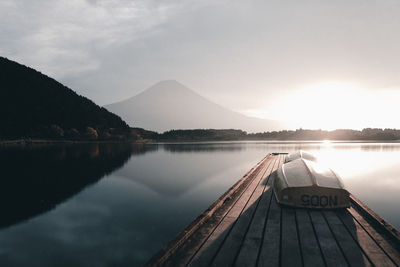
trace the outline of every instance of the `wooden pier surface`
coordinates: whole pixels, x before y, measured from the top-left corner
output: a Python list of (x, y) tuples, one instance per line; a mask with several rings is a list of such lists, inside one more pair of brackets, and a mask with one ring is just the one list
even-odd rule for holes
[(400, 266), (400, 236), (399, 232), (352, 195), (352, 204), (350, 208), (342, 210), (316, 210), (282, 207), (277, 203), (273, 192), (272, 183), (274, 171), (284, 162), (285, 154), (270, 154), (241, 179), (163, 249), (148, 262), (145, 266), (332, 266)]

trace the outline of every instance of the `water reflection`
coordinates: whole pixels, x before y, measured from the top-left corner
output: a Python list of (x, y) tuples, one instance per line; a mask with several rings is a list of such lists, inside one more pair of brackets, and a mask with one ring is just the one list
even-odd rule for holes
[(186, 144), (164, 144), (163, 147), (166, 151), (179, 153), (194, 152), (198, 153), (199, 152), (205, 152), (226, 151), (230, 151), (232, 152), (237, 151), (241, 151), (246, 149), (246, 146), (243, 146), (243, 144), (237, 143), (238, 144), (232, 143), (188, 143)]
[(341, 174), (348, 189), (398, 228), (400, 219), (398, 206), (400, 186), (400, 144), (376, 143), (343, 143), (283, 142), (217, 142), (219, 143), (134, 145), (120, 144), (103, 144), (0, 147), (0, 158), (2, 165), (0, 184), (1, 215), (0, 220), (0, 266), (134, 266), (141, 265), (207, 207), (269, 152), (290, 152), (302, 149), (314, 153)]
[(114, 144), (83, 144), (85, 145), (55, 146), (11, 146), (0, 150), (0, 160), (2, 164), (0, 186), (0, 207), (2, 216), (0, 218), (0, 229), (15, 224), (52, 209), (57, 205), (79, 192), (89, 185), (95, 183), (104, 176), (123, 166), (133, 153), (137, 154), (146, 152), (146, 148)]

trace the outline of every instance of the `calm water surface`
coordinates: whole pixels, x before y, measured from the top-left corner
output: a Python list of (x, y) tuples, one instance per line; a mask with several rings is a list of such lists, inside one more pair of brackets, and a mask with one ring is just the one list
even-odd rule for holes
[(348, 189), (396, 227), (400, 229), (400, 144), (392, 143), (296, 143), (240, 142), (234, 143), (171, 144), (145, 145), (100, 144), (47, 146), (16, 146), (0, 147), (1, 174), (0, 179), (0, 266), (69, 266), (140, 266), (147, 260), (267, 154), (271, 152), (290, 152), (302, 149), (316, 154), (322, 162), (327, 163), (342, 176)]

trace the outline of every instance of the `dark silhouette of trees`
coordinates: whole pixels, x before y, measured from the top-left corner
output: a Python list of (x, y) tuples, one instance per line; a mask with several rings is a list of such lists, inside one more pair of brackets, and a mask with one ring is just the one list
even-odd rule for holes
[(85, 133), (85, 137), (90, 140), (97, 140), (99, 136), (97, 132), (94, 128), (90, 127), (86, 127)]
[(219, 140), (238, 140), (243, 139), (247, 136), (246, 132), (241, 130), (227, 129), (196, 129), (192, 130), (175, 130), (167, 131), (159, 135), (157, 139), (164, 140), (189, 141), (194, 140), (198, 141)]
[(387, 129), (367, 128), (360, 131), (357, 130), (341, 129), (331, 131), (319, 130), (309, 130), (305, 129), (289, 130), (275, 131), (259, 133), (249, 133), (239, 130), (225, 129), (227, 130), (205, 129), (183, 130), (175, 130), (167, 131), (161, 134), (153, 134), (152, 139), (156, 139), (162, 141), (213, 141), (236, 140), (311, 140), (319, 141), (324, 140), (358, 140), (362, 141), (371, 140), (400, 140), (400, 130), (392, 129)]
[(129, 126), (118, 116), (97, 105), (90, 100), (84, 97), (79, 95), (72, 90), (53, 79), (33, 69), (9, 60), (0, 56), (0, 138), (4, 139), (25, 138), (65, 138), (69, 137), (78, 138), (87, 135), (87, 126), (98, 132), (113, 128), (123, 130), (129, 135)]

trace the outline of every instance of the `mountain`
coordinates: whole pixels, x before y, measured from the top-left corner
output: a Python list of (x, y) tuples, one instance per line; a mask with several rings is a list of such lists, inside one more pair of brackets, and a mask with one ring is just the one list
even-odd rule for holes
[(188, 88), (176, 81), (172, 80), (168, 80), (157, 83), (143, 92), (133, 97), (123, 101), (105, 106), (109, 110), (120, 116), (130, 124), (147, 129), (159, 131), (164, 131), (174, 129), (193, 129), (197, 128), (206, 129), (210, 128), (217, 129), (240, 129), (252, 132), (273, 130), (285, 128), (275, 121), (260, 119), (246, 116), (242, 114), (232, 111), (212, 102)]
[(0, 58), (0, 138), (7, 139), (25, 137), (47, 137), (64, 136), (64, 132), (72, 131), (72, 134), (76, 136), (83, 131), (87, 134), (93, 134), (97, 136), (99, 131), (106, 129), (121, 129), (125, 130), (130, 127), (118, 116), (97, 105), (90, 100), (84, 97), (79, 95), (72, 90), (53, 79), (33, 69), (2, 57)]

